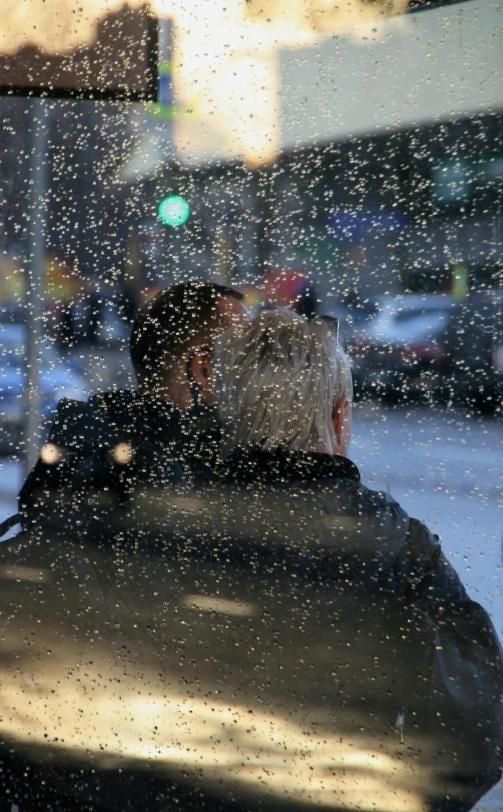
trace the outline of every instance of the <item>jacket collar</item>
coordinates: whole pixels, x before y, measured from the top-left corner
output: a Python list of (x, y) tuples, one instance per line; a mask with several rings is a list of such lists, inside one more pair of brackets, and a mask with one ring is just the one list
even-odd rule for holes
[(88, 401), (106, 420), (107, 427), (111, 423), (128, 433), (132, 433), (142, 439), (148, 438), (162, 445), (167, 443), (171, 446), (179, 444), (184, 445), (191, 442), (193, 436), (210, 436), (219, 439), (219, 427), (215, 407), (199, 406), (191, 410), (185, 410), (156, 395), (141, 393), (137, 390), (119, 390), (97, 394)]
[(332, 456), (325, 454), (300, 451), (290, 451), (281, 447), (269, 450), (265, 450), (255, 446), (237, 449), (223, 461), (221, 474), (224, 481), (231, 481), (244, 483), (258, 480), (275, 484), (284, 484), (291, 481), (314, 481), (327, 478), (349, 479), (355, 482), (360, 482), (360, 475), (357, 467), (352, 461), (344, 457), (337, 455)]

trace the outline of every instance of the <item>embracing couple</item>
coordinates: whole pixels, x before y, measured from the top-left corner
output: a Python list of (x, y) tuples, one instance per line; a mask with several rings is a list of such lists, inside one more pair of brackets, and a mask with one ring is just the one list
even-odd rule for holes
[(194, 282), (177, 285), (161, 292), (138, 313), (131, 336), (130, 355), (138, 383), (137, 391), (113, 391), (95, 396), (86, 403), (61, 400), (47, 443), (20, 494), (20, 510), (26, 526), (40, 518), (44, 498), (49, 492), (60, 504), (65, 492), (105, 485), (125, 492), (139, 483), (162, 486), (184, 481), (199, 485), (214, 478), (223, 457), (251, 456), (263, 451), (264, 476), (270, 469), (269, 456), (297, 471), (305, 459), (314, 477), (317, 463), (325, 474), (359, 480), (356, 468), (347, 458), (351, 429), (352, 388), (350, 363), (338, 341), (337, 322), (318, 318), (309, 322), (287, 310), (267, 310), (252, 320), (238, 291), (223, 286)]
[[(501, 648), (488, 614), (469, 596), (427, 525), (410, 517), (390, 495), (366, 488), (350, 458), (352, 382), (350, 364), (339, 342), (336, 321), (317, 317), (309, 322), (287, 310), (268, 310), (251, 319), (238, 292), (222, 286), (192, 282), (161, 291), (137, 316), (131, 337), (131, 358), (139, 384), (135, 392), (108, 392), (81, 404), (62, 402), (40, 459), (20, 494), (20, 510), (29, 532), (42, 534), (48, 524), (67, 537), (86, 547), (101, 535), (99, 560), (107, 564), (107, 544), (117, 552), (105, 592), (111, 613), (118, 604), (134, 608), (134, 634), (153, 641), (149, 656), (160, 658), (159, 677), (171, 685), (166, 697), (182, 690), (184, 712), (176, 729), (176, 775), (187, 775), (193, 744), (190, 728), (209, 702), (229, 715), (229, 732), (214, 732), (205, 716), (197, 733), (198, 790), (225, 799), (226, 809), (324, 806), (333, 809), (419, 810), (465, 812), (500, 778), (503, 745)], [(152, 757), (151, 768), (172, 775), (168, 762)], [(161, 537), (161, 555), (154, 559), (153, 550)], [(150, 809), (158, 808), (141, 785)], [(148, 666), (137, 665), (143, 681)]]

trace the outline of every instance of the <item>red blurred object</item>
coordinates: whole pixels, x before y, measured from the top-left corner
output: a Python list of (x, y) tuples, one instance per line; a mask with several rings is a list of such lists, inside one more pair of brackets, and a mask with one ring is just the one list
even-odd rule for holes
[(433, 341), (428, 343), (420, 344), (409, 347), (404, 352), (405, 357), (421, 359), (428, 359), (436, 361), (441, 361), (445, 359), (446, 355), (446, 349), (443, 343)]
[(316, 314), (317, 304), (313, 285), (301, 270), (288, 271), (284, 270), (269, 270), (264, 273), (262, 281), (257, 288), (263, 292), (263, 297), (266, 305), (280, 305), (304, 316), (310, 318)]

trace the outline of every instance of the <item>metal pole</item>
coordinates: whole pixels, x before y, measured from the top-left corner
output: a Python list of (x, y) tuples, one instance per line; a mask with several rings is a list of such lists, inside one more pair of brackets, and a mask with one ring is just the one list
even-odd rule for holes
[(31, 194), (29, 204), (29, 252), (27, 268), (26, 307), (27, 339), (26, 355), (27, 375), (25, 394), (25, 410), (26, 416), (23, 459), (25, 474), (31, 469), (38, 456), (41, 443), (40, 429), (41, 411), (41, 394), (39, 376), (39, 367), (42, 344), (42, 313), (44, 289), (44, 271), (45, 237), (47, 214), (47, 124), (48, 116), (47, 101), (37, 98), (32, 100), (32, 114), (30, 176)]

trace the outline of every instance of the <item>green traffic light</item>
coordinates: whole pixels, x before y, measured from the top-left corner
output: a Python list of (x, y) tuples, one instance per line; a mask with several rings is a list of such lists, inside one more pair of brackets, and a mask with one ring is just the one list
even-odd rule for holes
[(187, 220), (190, 214), (190, 208), (188, 203), (183, 197), (176, 195), (172, 195), (163, 199), (159, 205), (158, 210), (159, 217), (164, 224), (170, 226), (179, 226), (184, 224)]

